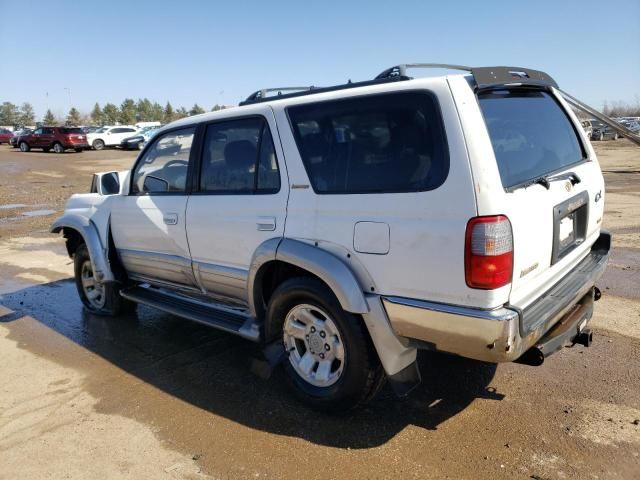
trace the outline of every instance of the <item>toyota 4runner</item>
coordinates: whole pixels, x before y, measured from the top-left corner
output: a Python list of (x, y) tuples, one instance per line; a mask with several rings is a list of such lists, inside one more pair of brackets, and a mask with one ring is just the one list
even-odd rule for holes
[(73, 195), (51, 231), (63, 232), (69, 254), (74, 258), (77, 289), (87, 311), (114, 316), (137, 302), (262, 343), (267, 360), (282, 366), (295, 393), (317, 409), (346, 410), (371, 398), (386, 378), (400, 396), (406, 394), (421, 381), (415, 357), (419, 349), (434, 350), (493, 363), (516, 361), (534, 366), (565, 345), (592, 342), (588, 323), (600, 293), (595, 284), (607, 265), (611, 237), (601, 230), (605, 190), (599, 163), (581, 125), (553, 79), (541, 71), (508, 67), (470, 68), (451, 65), (465, 73), (412, 79), (406, 69), (434, 64), (393, 66), (371, 81), (321, 88), (260, 90), (236, 108), (186, 118), (163, 127), (140, 153), (131, 171), (95, 174), (90, 193)]

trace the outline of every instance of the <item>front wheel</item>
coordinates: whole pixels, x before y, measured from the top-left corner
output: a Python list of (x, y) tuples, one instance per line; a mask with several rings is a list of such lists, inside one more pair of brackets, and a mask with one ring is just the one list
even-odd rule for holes
[(53, 147), (53, 151), (58, 154), (64, 153), (64, 147), (59, 143), (55, 143)]
[(99, 140), (95, 140), (92, 144), (93, 149), (94, 147), (94, 150), (102, 150), (104, 147), (105, 146), (104, 141), (97, 139)]
[(76, 250), (74, 257), (74, 267), (76, 287), (85, 309), (94, 314), (108, 316), (115, 316), (129, 310), (136, 305), (120, 297), (118, 285), (113, 282), (106, 283), (99, 280), (94, 274), (93, 267), (89, 253), (85, 244), (81, 244)]
[(305, 403), (315, 408), (326, 411), (346, 411), (363, 404), (375, 394), (384, 380), (384, 374), (367, 332), (360, 317), (344, 311), (335, 296), (328, 287), (319, 280), (303, 277), (287, 280), (276, 289), (270, 301), (267, 315), (272, 332), (279, 332), (287, 360), (282, 361), (286, 377), (295, 394)]
[(30, 149), (29, 145), (25, 142), (20, 142), (19, 147), (22, 153), (23, 152), (29, 152), (30, 150)]

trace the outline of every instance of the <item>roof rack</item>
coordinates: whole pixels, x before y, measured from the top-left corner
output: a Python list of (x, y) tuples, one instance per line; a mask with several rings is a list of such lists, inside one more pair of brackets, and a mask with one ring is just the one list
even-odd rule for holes
[(551, 87), (559, 88), (557, 84), (553, 78), (544, 72), (527, 68), (502, 66), (492, 67), (470, 67), (461, 65), (428, 63), (418, 63), (414, 64), (402, 64), (386, 69), (377, 76), (376, 79), (389, 78), (411, 79), (407, 74), (407, 69), (424, 68), (430, 68), (447, 69), (467, 71), (472, 74), (476, 82), (478, 89), (488, 89), (508, 85), (525, 85)]
[(402, 77), (406, 79), (412, 78), (407, 75), (407, 69), (424, 68), (433, 68), (442, 69), (461, 70), (471, 72), (473, 68), (468, 66), (449, 64), (425, 63), (416, 63), (414, 64), (402, 64), (394, 66), (385, 70), (375, 77), (377, 79), (397, 77)]
[(272, 97), (267, 97), (267, 93), (276, 92), (278, 97), (283, 96), (282, 92), (306, 92), (314, 89), (314, 86), (305, 86), (303, 87), (289, 87), (267, 88), (259, 90), (251, 94), (243, 103), (251, 102), (252, 101), (264, 100)]
[[(339, 90), (367, 86), (404, 80), (407, 78), (399, 77), (391, 77), (358, 82), (351, 82), (350, 79), (347, 83), (328, 87), (295, 87), (273, 88), (264, 89), (257, 91), (252, 94), (245, 100), (239, 103), (240, 106), (269, 101), (295, 97), (313, 94), (329, 92)], [(276, 96), (268, 97), (264, 94), (275, 91), (280, 93)], [(280, 94), (284, 91), (291, 91), (294, 93)]]

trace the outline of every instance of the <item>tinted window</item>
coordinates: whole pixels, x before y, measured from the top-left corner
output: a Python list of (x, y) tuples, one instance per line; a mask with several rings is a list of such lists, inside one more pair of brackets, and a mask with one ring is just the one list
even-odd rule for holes
[(61, 133), (66, 134), (82, 134), (84, 133), (82, 129), (80, 128), (61, 128)]
[(579, 141), (575, 130), (566, 113), (550, 94), (540, 91), (496, 91), (479, 95), (479, 103), (488, 129), (500, 172), (502, 183), (505, 188), (512, 187), (568, 166), (585, 158), (585, 154)]
[(132, 193), (151, 193), (184, 192), (186, 188), (186, 184), (188, 165), (195, 128), (188, 128), (180, 130), (169, 132), (161, 136), (145, 151), (144, 156), (138, 163), (133, 174)]
[(439, 109), (433, 96), (427, 93), (410, 92), (361, 97), (332, 102), (326, 102), (290, 107), (288, 111), (299, 150), (314, 189), (317, 193), (371, 193), (424, 191), (436, 188), (442, 184), (448, 172), (449, 161), (447, 145)]
[(276, 193), (280, 187), (280, 180), (278, 166), (270, 131), (265, 121), (261, 118), (256, 117), (212, 124), (207, 127), (202, 158), (202, 165), (200, 183), (201, 192), (220, 193)]

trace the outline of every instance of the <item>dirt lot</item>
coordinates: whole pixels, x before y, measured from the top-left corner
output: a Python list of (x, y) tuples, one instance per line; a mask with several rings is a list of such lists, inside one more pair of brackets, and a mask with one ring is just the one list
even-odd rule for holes
[(61, 239), (46, 232), (70, 193), (88, 191), (91, 172), (127, 168), (136, 154), (114, 150), (65, 154), (21, 153), (0, 145), (0, 479), (78, 478), (187, 479), (473, 478), (596, 479), (640, 479), (640, 149), (625, 141), (596, 143), (607, 184), (605, 227), (613, 231), (615, 245), (609, 269), (600, 283), (604, 296), (596, 306), (594, 346), (562, 350), (537, 368), (511, 364), (494, 366), (433, 354), (421, 355), (423, 386), (407, 400), (398, 401), (387, 388), (366, 409), (344, 418), (316, 414), (291, 401), (278, 374), (267, 381), (252, 368), (259, 353), (250, 343), (140, 306), (136, 316), (108, 320), (83, 313), (71, 279), (72, 269)]

